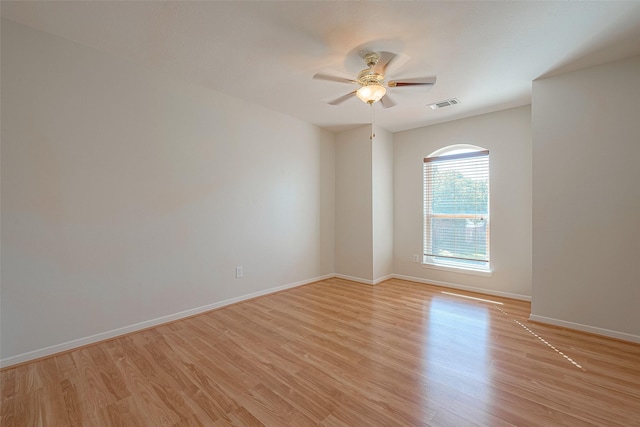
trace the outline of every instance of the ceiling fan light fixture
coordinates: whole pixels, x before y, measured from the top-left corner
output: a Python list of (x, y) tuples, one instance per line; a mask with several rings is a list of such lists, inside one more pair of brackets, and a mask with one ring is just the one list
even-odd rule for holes
[(381, 101), (382, 107), (387, 109), (397, 104), (390, 98), (386, 96), (387, 88), (397, 88), (408, 87), (433, 86), (436, 80), (435, 76), (429, 77), (420, 77), (408, 79), (400, 81), (393, 80), (386, 82), (386, 72), (389, 64), (394, 63), (398, 55), (390, 52), (369, 52), (363, 58), (368, 68), (362, 69), (354, 80), (347, 77), (336, 75), (320, 73), (316, 73), (313, 78), (319, 80), (324, 80), (358, 85), (359, 87), (344, 95), (333, 100), (326, 102), (330, 105), (338, 105), (355, 96), (365, 103), (373, 106), (376, 102)]
[(356, 95), (359, 99), (366, 103), (372, 104), (380, 100), (386, 93), (386, 89), (384, 86), (377, 84), (369, 84), (371, 85), (366, 85), (357, 90)]

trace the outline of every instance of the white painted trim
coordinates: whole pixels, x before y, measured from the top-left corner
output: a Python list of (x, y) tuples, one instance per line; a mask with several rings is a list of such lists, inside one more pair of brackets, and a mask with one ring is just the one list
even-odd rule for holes
[(365, 279), (357, 277), (340, 274), (335, 273), (333, 277), (352, 281), (370, 285), (376, 285), (387, 280), (394, 278), (394, 274), (390, 274), (376, 279), (375, 280)]
[(387, 280), (394, 278), (394, 276), (393, 274), (389, 274), (389, 275), (384, 276), (374, 280), (372, 284), (376, 285)]
[(212, 310), (246, 300), (292, 288), (335, 277), (334, 273), (314, 278), (275, 287), (191, 309), (150, 320), (119, 328), (101, 333), (55, 345), (9, 357), (0, 360), (0, 368), (3, 368), (41, 358), (68, 351), (80, 347), (103, 341), (134, 332), (163, 324)]
[(482, 270), (478, 269), (466, 268), (461, 266), (457, 266), (431, 263), (423, 262), (421, 264), (422, 268), (432, 269), (450, 272), (472, 275), (487, 277), (492, 277), (493, 274), (493, 270)]
[(375, 284), (373, 280), (368, 279), (364, 279), (357, 277), (340, 274), (337, 274), (337, 273), (332, 276), (341, 279), (353, 281), (370, 285), (374, 285)]
[[(60, 353), (141, 330), (156, 326), (257, 297), (336, 277), (366, 284), (374, 285), (393, 278), (463, 290), (527, 301), (532, 301), (530, 296), (490, 290), (445, 282), (424, 279), (415, 277), (396, 274), (387, 275), (374, 281), (340, 274), (329, 274), (318, 277), (271, 288), (184, 311), (105, 332), (32, 351), (0, 360), (0, 368), (3, 368)], [(537, 322), (553, 325), (636, 343), (640, 343), (640, 336), (576, 323), (532, 314), (530, 320)]]
[(636, 343), (640, 343), (640, 336), (617, 331), (571, 322), (553, 318), (531, 314), (529, 318), (532, 321), (543, 323), (575, 330), (594, 334)]
[(498, 291), (487, 289), (451, 283), (425, 279), (409, 276), (394, 274), (393, 277), (399, 279), (411, 281), (420, 283), (429, 284), (450, 288), (455, 289), (479, 293), (482, 294), (497, 296), (526, 301), (532, 301), (530, 296), (506, 292)]

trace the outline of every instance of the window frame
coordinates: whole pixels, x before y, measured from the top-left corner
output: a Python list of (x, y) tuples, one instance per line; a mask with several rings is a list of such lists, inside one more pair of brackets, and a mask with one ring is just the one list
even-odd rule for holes
[[(435, 151), (423, 159), (423, 234), (422, 267), (487, 276), (492, 274), (491, 264), (490, 235), (490, 154), (488, 149), (474, 145), (458, 144), (445, 147)], [(482, 215), (485, 225), (486, 262), (482, 260), (447, 258), (438, 257), (431, 254), (430, 248), (433, 243), (432, 224), (434, 219), (443, 218), (455, 219), (477, 218), (477, 214), (443, 213), (434, 213), (430, 211), (429, 201), (433, 200), (431, 196), (431, 188), (428, 188), (427, 172), (426, 168), (435, 163), (449, 160), (454, 161), (460, 158), (486, 156), (487, 160), (486, 172), (487, 178), (487, 213)], [(448, 159), (434, 160), (440, 157), (448, 157)]]

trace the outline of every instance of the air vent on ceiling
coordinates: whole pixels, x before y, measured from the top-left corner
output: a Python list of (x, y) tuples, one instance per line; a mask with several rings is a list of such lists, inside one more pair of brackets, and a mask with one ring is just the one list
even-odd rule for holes
[(461, 102), (456, 98), (452, 98), (447, 100), (441, 101), (433, 104), (427, 105), (432, 109), (437, 109), (447, 107), (453, 105), (459, 104)]

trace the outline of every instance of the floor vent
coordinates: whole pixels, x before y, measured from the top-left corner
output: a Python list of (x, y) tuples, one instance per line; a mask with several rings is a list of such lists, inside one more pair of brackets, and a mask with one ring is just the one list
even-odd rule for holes
[(441, 101), (433, 104), (427, 105), (432, 109), (437, 109), (447, 107), (453, 105), (459, 104), (461, 102), (456, 98), (452, 98), (447, 100)]

